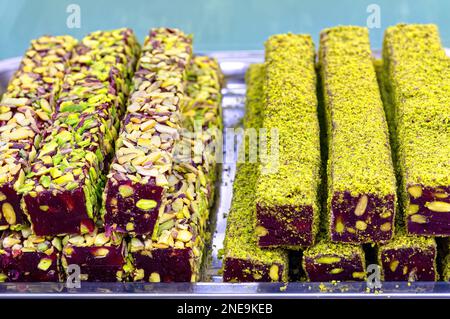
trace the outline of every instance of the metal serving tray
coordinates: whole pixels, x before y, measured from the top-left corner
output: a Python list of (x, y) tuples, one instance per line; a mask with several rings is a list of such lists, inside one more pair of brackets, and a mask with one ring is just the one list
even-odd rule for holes
[[(226, 224), (226, 215), (229, 211), (232, 195), (232, 185), (235, 173), (236, 159), (229, 155), (236, 154), (236, 144), (224, 141), (224, 161), (217, 187), (218, 191), (215, 206), (211, 214), (211, 223), (212, 241), (207, 251), (204, 265), (202, 282), (196, 283), (81, 283), (81, 288), (67, 288), (66, 283), (0, 283), (0, 298), (31, 298), (41, 297), (64, 298), (76, 297), (81, 298), (103, 297), (126, 298), (163, 298), (167, 297), (184, 298), (241, 298), (245, 297), (256, 298), (409, 298), (450, 298), (450, 283), (442, 282), (417, 282), (413, 283), (399, 282), (382, 282), (382, 287), (377, 290), (370, 290), (365, 282), (319, 283), (300, 282), (282, 283), (223, 283), (221, 277), (218, 273), (221, 267), (221, 261), (218, 257), (219, 251), (223, 246)], [(244, 111), (245, 84), (244, 79), (245, 72), (249, 64), (263, 61), (263, 51), (224, 51), (206, 53), (217, 58), (227, 79), (226, 86), (223, 90), (223, 106), (224, 128), (239, 127)], [(9, 79), (18, 66), (21, 57), (0, 61), (0, 93), (2, 93)]]

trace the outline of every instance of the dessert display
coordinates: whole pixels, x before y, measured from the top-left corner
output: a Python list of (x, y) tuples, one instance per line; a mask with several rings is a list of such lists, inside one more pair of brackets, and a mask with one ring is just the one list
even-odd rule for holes
[[(233, 190), (233, 202), (227, 220), (227, 227), (224, 245), (223, 278), (225, 282), (287, 281), (288, 269), (288, 252), (279, 248), (269, 249), (262, 249), (258, 244), (256, 234), (255, 193), (259, 172), (258, 163), (243, 162), (238, 164)], [(246, 111), (244, 119), (244, 128), (260, 129), (262, 123), (263, 107), (263, 82), (265, 70), (265, 64), (253, 64), (248, 69), (246, 75), (247, 88), (246, 103)], [(249, 145), (242, 150), (248, 159)]]
[(267, 131), (267, 150), (272, 150), (272, 143), (279, 145), (277, 157), (270, 153), (262, 160), (261, 167), (262, 173), (258, 177), (256, 191), (257, 231), (260, 246), (269, 247), (284, 247), (297, 248), (312, 245), (318, 228), (319, 215), (318, 190), (320, 179), (320, 148), (319, 125), (317, 112), (316, 77), (314, 62), (315, 56), (314, 45), (310, 36), (306, 35), (285, 34), (270, 37), (266, 43), (265, 57), (266, 61), (266, 69), (264, 83), (264, 94), (265, 98), (262, 125)]

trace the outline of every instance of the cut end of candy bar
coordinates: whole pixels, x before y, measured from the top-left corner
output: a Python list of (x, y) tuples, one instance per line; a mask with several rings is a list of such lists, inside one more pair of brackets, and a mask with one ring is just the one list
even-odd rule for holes
[(120, 234), (116, 233), (107, 234), (104, 232), (98, 232), (96, 229), (93, 233), (82, 235), (69, 235), (62, 239), (64, 245), (61, 258), (62, 265), (67, 275), (73, 271), (69, 265), (76, 265), (80, 267), (80, 272), (81, 280), (92, 282), (109, 282), (124, 281), (126, 274), (124, 270), (126, 262), (125, 255), (126, 245), (124, 240)]
[(442, 280), (449, 282), (450, 282), (450, 238), (445, 238), (447, 239), (442, 240), (443, 247), (442, 252), (442, 264), (441, 262), (442, 268)]
[(361, 246), (339, 243), (332, 243), (327, 240), (323, 240), (311, 248), (307, 248), (303, 253), (303, 267), (307, 275), (309, 281), (315, 282), (328, 281), (360, 281), (365, 280), (366, 276), (365, 261), (365, 255)]
[(162, 188), (152, 183), (145, 184), (137, 183), (133, 183), (129, 180), (119, 181), (115, 184), (111, 178), (108, 182), (105, 203), (106, 213), (104, 217), (105, 225), (108, 229), (122, 233), (139, 234), (139, 235), (152, 233), (157, 219), (162, 195)]
[(336, 242), (359, 243), (384, 242), (389, 240), (393, 237), (394, 227), (395, 195), (387, 195), (381, 198), (377, 195), (371, 194), (366, 194), (354, 196), (349, 192), (335, 192), (331, 202), (331, 239)]
[(328, 185), (329, 189), (328, 206), (331, 239), (334, 241), (352, 243), (365, 243), (382, 242), (392, 239), (394, 228), (396, 193), (396, 184), (389, 140), (389, 132), (372, 59), (368, 28), (352, 26), (338, 26), (321, 31), (319, 58), (322, 78), (326, 120), (328, 128)]
[(21, 197), (14, 188), (11, 183), (7, 183), (0, 186), (0, 207), (1, 211), (0, 224), (0, 230), (3, 230), (15, 225), (18, 227), (25, 227), (26, 221), (27, 223), (27, 218), (22, 209), (20, 203)]

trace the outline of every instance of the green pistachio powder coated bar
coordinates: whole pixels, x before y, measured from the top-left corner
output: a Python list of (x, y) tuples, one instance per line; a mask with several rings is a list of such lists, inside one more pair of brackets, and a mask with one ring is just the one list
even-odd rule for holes
[[(386, 267), (389, 267), (389, 271), (393, 272), (397, 271), (397, 267), (403, 274), (403, 269), (406, 269), (404, 263), (401, 266), (399, 260), (390, 258), (387, 259), (383, 258), (383, 253), (388, 251), (397, 252), (404, 250), (417, 252), (420, 256), (421, 252), (429, 251), (435, 254), (436, 248), (436, 243), (434, 239), (430, 238), (414, 236), (408, 236), (403, 219), (403, 211), (401, 208), (396, 217), (396, 229), (393, 239), (388, 243), (377, 246), (378, 258), (378, 263), (381, 265), (386, 264)], [(396, 151), (397, 147), (396, 142), (394, 120), (392, 112), (392, 106), (383, 75), (383, 64), (382, 60), (375, 60), (374, 65), (376, 70), (385, 109), (390, 132), (391, 143), (393, 151), (392, 155), (395, 163), (397, 163), (397, 155)], [(406, 274), (402, 279), (409, 277), (407, 269)], [(433, 273), (436, 268), (435, 264), (431, 270)], [(383, 268), (383, 275), (388, 270)], [(398, 174), (399, 169), (396, 164), (396, 169)], [(383, 259), (385, 260), (383, 264)]]
[[(256, 223), (255, 204), (256, 197), (255, 192), (259, 169), (257, 163), (246, 162), (238, 164), (234, 185), (232, 206), (227, 219), (227, 226), (224, 244), (224, 281), (258, 281), (262, 279), (277, 281), (281, 280), (286, 281), (288, 270), (288, 254), (285, 250), (277, 249), (260, 249), (255, 232)], [(259, 129), (262, 124), (263, 100), (263, 83), (265, 75), (265, 67), (262, 63), (249, 66), (246, 76), (247, 87), (246, 108), (244, 123), (245, 128)], [(231, 261), (242, 263), (237, 267)], [(281, 279), (278, 273), (282, 266), (282, 274)]]
[[(146, 238), (132, 238), (129, 246), (130, 256), (133, 264), (132, 275), (133, 280), (147, 280), (152, 282), (167, 281), (189, 281), (194, 282), (199, 279), (203, 251), (208, 235), (206, 227), (209, 215), (209, 209), (212, 204), (212, 195), (216, 174), (216, 161), (206, 149), (200, 158), (192, 157), (193, 140), (191, 134), (181, 135), (181, 140), (177, 144), (184, 142), (188, 144), (187, 150), (189, 154), (182, 152), (177, 155), (190, 155), (186, 158), (182, 157), (176, 158), (171, 172), (168, 176), (168, 182), (169, 186), (163, 197), (153, 235)], [(188, 72), (188, 77), (192, 80), (187, 83), (186, 90), (188, 94), (187, 98), (183, 103), (183, 127), (188, 127), (197, 120), (202, 128), (220, 129), (222, 124), (220, 114), (222, 75), (217, 61), (208, 57), (201, 56), (194, 59)], [(202, 146), (206, 142), (215, 142), (207, 131), (203, 131), (200, 136), (194, 136), (200, 139)]]
[(443, 256), (442, 265), (443, 269), (442, 270), (442, 280), (450, 282), (450, 238), (446, 238), (443, 242), (444, 248), (445, 256)]
[(25, 217), (21, 211), (18, 190), (30, 168), (30, 163), (35, 157), (43, 132), (51, 123), (50, 118), (60, 91), (64, 75), (68, 66), (72, 51), (77, 42), (74, 38), (67, 36), (44, 36), (32, 41), (30, 47), (26, 52), (18, 70), (9, 83), (7, 89), (0, 102), (0, 120), (2, 124), (0, 130), (0, 201), (3, 215), (0, 219), (0, 229), (6, 229), (11, 225), (24, 226), (26, 222)]
[(448, 236), (450, 232), (450, 173), (450, 149), (447, 144), (450, 139), (449, 113), (450, 109), (449, 95), (450, 89), (450, 63), (441, 45), (438, 29), (435, 25), (399, 25), (387, 29), (383, 46), (384, 74), (392, 102), (392, 115), (395, 126), (401, 188), (401, 205), (405, 211), (404, 218), (408, 232), (412, 234), (434, 236)]
[[(279, 142), (279, 160), (269, 160), (261, 166), (268, 173), (259, 175), (256, 190), (256, 198), (258, 218), (260, 234), (259, 244), (266, 246), (280, 246), (296, 248), (313, 244), (314, 237), (317, 232), (319, 219), (318, 190), (320, 182), (320, 142), (317, 109), (315, 59), (314, 45), (310, 36), (304, 35), (285, 34), (270, 37), (266, 44), (266, 60), (267, 66), (264, 85), (265, 102), (264, 118), (262, 126), (267, 129), (268, 133), (273, 129), (278, 130)], [(272, 137), (268, 135), (267, 150), (271, 149)], [(267, 219), (265, 225), (261, 225), (261, 218)]]

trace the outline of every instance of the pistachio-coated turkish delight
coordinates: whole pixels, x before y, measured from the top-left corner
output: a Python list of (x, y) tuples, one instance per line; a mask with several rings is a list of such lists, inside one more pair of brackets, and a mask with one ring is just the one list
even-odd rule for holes
[(118, 233), (114, 233), (108, 234), (103, 231), (96, 228), (93, 232), (82, 235), (66, 235), (62, 240), (63, 247), (61, 255), (61, 263), (66, 274), (69, 275), (69, 265), (76, 265), (80, 267), (80, 280), (85, 281), (94, 281), (105, 282), (124, 281), (126, 274), (124, 270), (126, 267), (126, 242), (122, 235)]
[(442, 240), (443, 244), (443, 254), (442, 259), (443, 257), (442, 264), (442, 280), (449, 282), (450, 282), (450, 239), (448, 238)]
[(389, 132), (372, 59), (368, 32), (367, 28), (350, 26), (341, 26), (324, 30), (321, 34), (319, 57), (328, 134), (328, 162), (327, 166), (328, 184), (328, 195), (327, 206), (331, 239), (337, 242), (364, 243), (383, 242), (392, 238), (394, 229), (396, 194), (396, 183), (389, 142)]
[(160, 28), (151, 30), (150, 34), (146, 39), (133, 81), (133, 89), (128, 102), (127, 111), (116, 146), (116, 154), (107, 177), (107, 183), (103, 197), (103, 207), (102, 214), (106, 229), (123, 233), (138, 234), (152, 234), (157, 217), (162, 195), (169, 186), (168, 178), (172, 170), (174, 145), (179, 139), (180, 122), (181, 118), (180, 107), (185, 95), (186, 69), (190, 62), (192, 49), (191, 38), (180, 31), (175, 29)]
[(95, 212), (98, 205), (98, 197), (101, 192), (102, 179), (101, 168), (105, 154), (102, 150), (104, 143), (105, 129), (103, 119), (99, 116), (73, 113), (66, 117), (57, 118), (51, 127), (51, 131), (43, 141), (42, 146), (32, 165), (31, 170), (28, 174), (19, 191), (24, 194), (22, 205), (31, 222), (33, 231), (39, 235), (56, 235), (70, 233), (83, 233), (93, 231), (94, 227)]
[(285, 247), (296, 248), (312, 245), (318, 228), (318, 189), (320, 181), (320, 146), (316, 88), (315, 55), (314, 45), (309, 35), (283, 34), (270, 37), (266, 44), (266, 59), (264, 120), (262, 125), (267, 131), (267, 150), (278, 150), (278, 158), (270, 153), (261, 165), (263, 174), (259, 174), (256, 190), (256, 204), (260, 246), (269, 247)]
[(0, 281), (32, 282), (36, 281), (40, 282), (53, 281), (60, 281), (59, 262), (59, 255), (61, 248), (61, 240), (58, 238), (50, 238), (37, 236), (31, 233), (31, 229), (27, 227), (19, 231), (5, 231), (0, 238)]
[(404, 216), (407, 232), (411, 234), (430, 236), (450, 236), (450, 230), (450, 153), (450, 149), (446, 143), (450, 138), (449, 114), (450, 110), (450, 62), (441, 44), (437, 27), (433, 25), (400, 25), (386, 29), (383, 47), (383, 74), (391, 102), (391, 110), (397, 150), (401, 198), (401, 205), (405, 212)]
[(17, 191), (20, 185), (29, 169), (29, 164), (34, 158), (44, 130), (51, 124), (51, 117), (73, 50), (76, 40), (69, 36), (43, 36), (31, 42), (31, 46), (26, 52), (18, 69), (9, 83), (7, 89), (0, 102), (0, 204), (2, 212), (0, 219), (0, 229), (19, 227), (28, 224), (20, 205), (21, 196)]
[(431, 238), (408, 235), (403, 228), (399, 227), (396, 233), (393, 240), (378, 247), (378, 260), (382, 268), (382, 279), (388, 281), (433, 281), (437, 280), (438, 276), (436, 264), (437, 249), (435, 240)]
[[(433, 281), (437, 279), (436, 258), (436, 243), (434, 239), (425, 237), (413, 236), (407, 233), (404, 218), (405, 211), (400, 204), (400, 209), (397, 215), (396, 222), (396, 228), (394, 236), (390, 242), (383, 244), (377, 246), (378, 262), (382, 268), (382, 275), (384, 280), (391, 281)], [(375, 66), (380, 86), (390, 132), (391, 145), (393, 146), (393, 152), (394, 164), (396, 167), (398, 181), (402, 181), (399, 159), (399, 146), (397, 139), (393, 105), (389, 87), (386, 82), (385, 74), (383, 71), (385, 61), (375, 61)]]
[[(152, 236), (143, 236), (133, 237), (129, 245), (129, 255), (132, 266), (131, 277), (132, 281), (167, 282), (194, 282), (200, 280), (200, 269), (205, 245), (209, 237), (207, 230), (209, 210), (213, 200), (213, 193), (216, 171), (216, 162), (209, 148), (203, 147), (207, 144), (217, 143), (210, 131), (204, 130), (193, 135), (183, 134), (179, 142), (189, 146), (174, 160), (172, 170), (167, 179), (169, 186), (163, 195), (158, 211), (158, 216)], [(183, 119), (183, 126), (187, 127), (195, 117), (198, 121), (200, 128), (220, 129), (221, 124), (220, 113), (221, 93), (221, 72), (218, 64), (214, 59), (207, 57), (196, 57), (188, 71), (189, 79), (187, 86), (188, 98)], [(197, 153), (196, 144), (201, 144), (201, 152)]]
[[(44, 135), (41, 148), (32, 164), (31, 169), (19, 190), (23, 195), (23, 207), (31, 222), (33, 231), (39, 235), (56, 235), (76, 233), (85, 233), (93, 231), (99, 199), (104, 182), (104, 173), (112, 156), (113, 146), (116, 135), (123, 100), (121, 96), (127, 93), (127, 85), (117, 86), (117, 83), (127, 83), (130, 71), (126, 67), (134, 67), (128, 63), (136, 58), (132, 55), (138, 53), (138, 49), (131, 49), (135, 44), (132, 40), (130, 44), (119, 31), (102, 32), (101, 41), (94, 42), (90, 35), (83, 39), (83, 46), (90, 38), (91, 50), (103, 54), (89, 56), (89, 50), (83, 50), (83, 54), (91, 59), (82, 60), (84, 64), (80, 67), (80, 52), (73, 57), (73, 66), (65, 77), (57, 109), (53, 117), (53, 122)], [(122, 51), (129, 53), (128, 58)]]
[[(286, 281), (288, 272), (288, 252), (278, 248), (259, 248), (256, 232), (255, 191), (259, 172), (258, 163), (245, 162), (238, 165), (234, 182), (233, 197), (231, 208), (227, 218), (227, 226), (224, 244), (223, 277), (224, 282), (253, 282)], [(250, 129), (260, 129), (264, 105), (263, 94), (263, 86), (265, 71), (265, 64), (252, 64), (246, 74), (247, 91), (246, 96), (246, 111), (244, 119), (244, 127)]]

